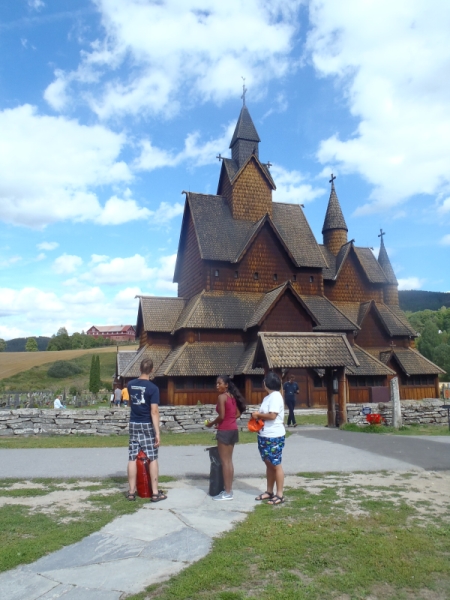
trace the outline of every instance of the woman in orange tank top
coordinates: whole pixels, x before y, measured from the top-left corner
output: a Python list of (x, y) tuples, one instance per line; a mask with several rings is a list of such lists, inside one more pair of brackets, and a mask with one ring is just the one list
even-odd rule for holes
[(216, 388), (219, 393), (218, 402), (215, 408), (219, 415), (212, 421), (208, 421), (205, 426), (209, 427), (216, 426), (217, 430), (217, 439), (219, 455), (221, 460), (225, 490), (213, 498), (213, 500), (233, 500), (232, 484), (234, 475), (234, 470), (232, 458), (234, 446), (238, 441), (238, 427), (236, 421), (245, 410), (245, 400), (229, 376), (218, 376), (216, 384)]

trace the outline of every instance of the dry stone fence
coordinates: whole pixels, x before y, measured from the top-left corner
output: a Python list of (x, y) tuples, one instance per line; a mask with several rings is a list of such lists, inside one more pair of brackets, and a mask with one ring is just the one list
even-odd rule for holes
[[(403, 425), (419, 424), (434, 425), (440, 425), (448, 423), (448, 414), (446, 409), (442, 408), (444, 402), (439, 399), (425, 399), (420, 401), (408, 400), (400, 400)], [(363, 426), (367, 425), (366, 417), (363, 411), (364, 407), (370, 408), (372, 414), (376, 413), (381, 414), (386, 421), (386, 425), (392, 425), (392, 402), (387, 403), (355, 404), (347, 404), (347, 418), (348, 422)]]
[[(23, 409), (4, 409), (0, 411), (0, 436), (23, 435), (68, 435), (73, 434), (95, 435), (128, 434), (129, 409), (125, 408), (97, 409), (58, 410), (52, 409), (27, 408)], [(197, 406), (160, 406), (161, 431), (173, 431), (178, 433), (207, 430), (204, 424), (205, 420), (212, 419), (217, 415), (214, 405), (201, 405)], [(239, 421), (240, 429), (246, 429), (251, 410), (256, 410), (257, 406), (249, 408)]]

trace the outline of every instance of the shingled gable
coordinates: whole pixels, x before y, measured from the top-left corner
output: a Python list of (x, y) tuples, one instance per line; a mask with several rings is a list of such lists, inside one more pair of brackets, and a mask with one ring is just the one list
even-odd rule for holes
[(347, 366), (346, 371), (349, 375), (360, 376), (380, 376), (395, 375), (395, 371), (391, 369), (384, 363), (367, 352), (359, 346), (355, 344), (352, 348), (359, 362), (359, 366)]
[(313, 326), (319, 324), (318, 320), (292, 286), (290, 282), (285, 282), (285, 283), (264, 295), (253, 314), (244, 327), (244, 331), (254, 326), (259, 325), (263, 322), (283, 295), (289, 290), (297, 300), (299, 304), (311, 319)]
[(378, 303), (373, 300), (369, 301), (371, 302), (361, 303), (360, 312), (358, 320), (358, 323), (361, 327), (367, 315), (371, 310), (375, 312), (389, 336), (394, 337), (417, 337), (417, 333), (415, 331), (406, 320), (406, 316), (404, 319), (400, 318), (400, 309), (394, 307), (394, 308), (383, 303)]
[(199, 247), (200, 255), (203, 260), (212, 260), (236, 263), (240, 260), (244, 251), (249, 245), (265, 222), (269, 222), (271, 227), (287, 251), (296, 266), (302, 267), (323, 268), (326, 263), (310, 228), (299, 205), (273, 203), (273, 217), (265, 216), (255, 222), (233, 219), (226, 199), (221, 196), (206, 195), (189, 192), (186, 196), (186, 200), (174, 277), (175, 282), (179, 281), (181, 262), (188, 223), (192, 219)]
[(389, 351), (380, 353), (380, 360), (385, 364), (387, 364), (394, 359), (402, 371), (409, 377), (413, 375), (423, 375), (421, 374), (435, 375), (444, 374), (445, 371), (427, 359), (414, 349), (396, 349), (396, 348)]
[(352, 250), (367, 279), (371, 283), (375, 283), (386, 284), (388, 281), (384, 272), (370, 248), (355, 246), (353, 239), (341, 247), (336, 257), (323, 245), (319, 246), (327, 263), (327, 267), (323, 271), (323, 276), (325, 280), (337, 280), (342, 269), (349, 255)]
[(170, 352), (170, 348), (166, 346), (151, 346), (145, 345), (140, 349), (130, 361), (119, 375), (125, 378), (135, 378), (140, 376), (140, 365), (143, 359), (148, 358), (153, 361), (153, 372), (156, 373), (161, 364)]
[(227, 178), (230, 185), (232, 186), (235, 184), (246, 168), (249, 162), (254, 161), (255, 165), (267, 182), (267, 183), (273, 190), (277, 189), (275, 183), (266, 164), (262, 164), (257, 156), (251, 155), (244, 161), (240, 168), (234, 159), (224, 158), (222, 159), (222, 163), (217, 190), (217, 195), (222, 195), (225, 183), (224, 178)]

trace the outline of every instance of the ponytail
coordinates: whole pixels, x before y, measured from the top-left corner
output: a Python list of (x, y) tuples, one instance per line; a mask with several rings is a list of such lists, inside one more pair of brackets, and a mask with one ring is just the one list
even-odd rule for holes
[(246, 403), (245, 399), (235, 384), (232, 380), (229, 375), (220, 375), (219, 377), (227, 386), (228, 384), (228, 389), (230, 393), (235, 399), (238, 410), (242, 415), (246, 410)]

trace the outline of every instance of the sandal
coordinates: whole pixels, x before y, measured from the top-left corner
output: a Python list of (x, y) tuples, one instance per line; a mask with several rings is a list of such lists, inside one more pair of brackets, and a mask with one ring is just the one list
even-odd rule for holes
[(167, 497), (162, 490), (158, 490), (158, 492), (157, 494), (153, 494), (151, 498), (151, 502), (158, 502), (167, 499)]
[(284, 496), (281, 497), (277, 495), (273, 495), (273, 498), (267, 502), (267, 504), (272, 505), (277, 505), (281, 504), (285, 502), (285, 500)]
[(274, 494), (267, 491), (265, 491), (255, 498), (256, 501), (271, 500), (274, 496)]
[(126, 496), (127, 500), (131, 501), (135, 501), (136, 499), (136, 492), (132, 493), (133, 492), (129, 491)]

